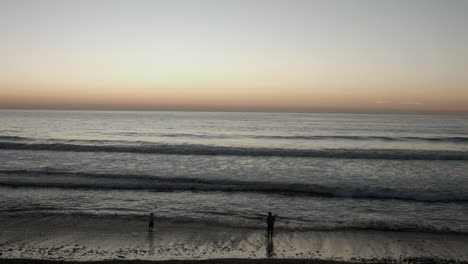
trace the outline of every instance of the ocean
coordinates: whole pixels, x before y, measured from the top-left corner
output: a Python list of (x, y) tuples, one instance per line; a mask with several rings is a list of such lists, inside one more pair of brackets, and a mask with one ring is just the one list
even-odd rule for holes
[(457, 233), (468, 233), (468, 116), (386, 115), (261, 113), (99, 111), (46, 111), (0, 110), (0, 216), (84, 216), (140, 219), (153, 212), (159, 221), (171, 223), (192, 223), (256, 229), (264, 228), (265, 215), (270, 211), (277, 215), (276, 228), (284, 232), (308, 230), (347, 230), (354, 229)]

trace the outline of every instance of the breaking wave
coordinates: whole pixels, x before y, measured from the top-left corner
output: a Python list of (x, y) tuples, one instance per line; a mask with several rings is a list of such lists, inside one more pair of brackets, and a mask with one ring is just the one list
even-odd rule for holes
[(205, 145), (187, 144), (163, 144), (147, 143), (139, 145), (90, 145), (55, 143), (32, 143), (6, 142), (0, 142), (0, 149), (11, 150), (55, 151), (88, 152), (113, 152), (130, 153), (153, 154), (190, 155), (237, 156), (289, 157), (302, 157), (325, 158), (350, 159), (379, 159), (402, 160), (468, 160), (468, 152), (464, 151), (415, 150), (395, 149), (300, 149), (268, 148), (234, 147)]
[(341, 198), (386, 199), (392, 199), (427, 202), (468, 202), (468, 193), (448, 191), (433, 189), (393, 188), (370, 186), (355, 186), (343, 185), (333, 186), (317, 184), (252, 181), (208, 179), (181, 177), (163, 177), (152, 175), (111, 174), (36, 170), (1, 170), (0, 175), (0, 186), (15, 187), (57, 188), (72, 189), (100, 189), (107, 190), (111, 189), (122, 190), (144, 190), (160, 192), (181, 191), (226, 192), (239, 192), (260, 193), (284, 195), (304, 195), (320, 197)]
[[(435, 143), (468, 143), (468, 137), (459, 136), (437, 137), (427, 137), (405, 136), (366, 136), (344, 135), (261, 135), (239, 134), (207, 134), (185, 133), (146, 133), (127, 132), (123, 133), (109, 133), (108, 135), (112, 136), (116, 135), (120, 136), (139, 137), (145, 137), (156, 138), (160, 137), (167, 138), (193, 138), (216, 139), (247, 138), (281, 140), (309, 140), (313, 141), (328, 140), (338, 140), (361, 141), (377, 140), (384, 141), (392, 141), (396, 142), (401, 141), (405, 142), (414, 141), (423, 141)], [(4, 135), (0, 135), (0, 140), (9, 140), (13, 141), (20, 140), (36, 140), (38, 139), (24, 137)], [(79, 140), (86, 142), (86, 141), (93, 142), (98, 140)], [(132, 141), (126, 141), (130, 143)]]

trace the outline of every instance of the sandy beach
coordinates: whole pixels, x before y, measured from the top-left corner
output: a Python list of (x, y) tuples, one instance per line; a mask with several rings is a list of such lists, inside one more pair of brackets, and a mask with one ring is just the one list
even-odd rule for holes
[[(53, 264), (57, 263), (78, 264), (86, 263), (99, 264), (235, 264), (239, 263), (244, 264), (341, 264), (356, 263), (356, 261), (349, 262), (328, 260), (312, 259), (218, 259), (196, 260), (176, 260), (156, 261), (134, 260), (116, 260), (94, 261), (78, 262), (80, 261), (67, 261), (45, 260), (15, 259), (0, 259), (0, 263), (13, 264)], [(393, 264), (398, 263), (427, 264), (439, 263), (448, 264), (465, 264), (468, 262), (462, 261), (438, 259), (424, 258), (408, 258), (410, 259), (394, 260), (390, 259), (370, 260), (363, 261), (363, 263), (372, 264), (370, 263), (379, 264), (384, 264), (389, 263)]]
[(157, 261), (172, 260), (241, 259), (314, 259), (340, 261), (398, 261), (415, 258), (445, 260), (468, 261), (468, 236), (457, 234), (401, 232), (362, 230), (322, 231), (295, 231), (278, 229), (272, 243), (268, 243), (263, 229), (240, 229), (192, 223), (177, 223), (160, 220), (156, 223), (156, 232), (147, 233), (145, 219), (80, 216), (59, 216), (49, 215), (40, 217), (14, 216), (0, 216), (0, 257), (4, 263), (23, 263), (5, 259), (32, 259), (68, 261), (137, 260)]

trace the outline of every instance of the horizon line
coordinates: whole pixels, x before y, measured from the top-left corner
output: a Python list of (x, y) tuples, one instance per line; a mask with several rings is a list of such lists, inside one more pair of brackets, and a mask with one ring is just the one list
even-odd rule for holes
[(240, 110), (228, 109), (224, 110), (212, 109), (144, 109), (130, 108), (126, 109), (108, 108), (109, 109), (101, 108), (42, 108), (8, 107), (0, 106), (0, 111), (8, 110), (29, 111), (76, 111), (117, 112), (181, 112), (222, 113), (261, 113), (284, 114), (343, 114), (358, 115), (356, 114), (365, 115), (409, 115), (426, 116), (430, 115), (443, 116), (464, 116), (468, 117), (468, 112), (435, 112), (425, 111), (413, 112), (393, 110), (394, 111), (377, 111), (373, 112), (369, 111), (333, 111), (329, 110), (317, 111), (295, 111), (267, 110)]

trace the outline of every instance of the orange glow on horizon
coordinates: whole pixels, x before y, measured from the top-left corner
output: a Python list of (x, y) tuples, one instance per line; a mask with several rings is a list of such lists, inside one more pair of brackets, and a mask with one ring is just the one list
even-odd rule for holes
[(29, 87), (19, 86), (9, 86), (9, 89), (0, 89), (0, 105), (9, 108), (66, 109), (121, 110), (178, 110), (223, 111), (266, 111), (289, 112), (349, 112), (404, 113), (445, 113), (464, 114), (468, 113), (468, 105), (463, 97), (440, 95), (426, 97), (422, 100), (415, 98), (409, 98), (397, 93), (384, 96), (380, 94), (366, 94), (362, 92), (345, 92), (328, 87), (326, 89), (304, 90), (291, 88), (288, 92), (277, 87), (261, 87), (249, 89), (242, 87), (238, 89), (231, 87), (224, 89), (209, 87), (204, 89), (191, 87), (181, 87), (158, 89), (127, 87), (118, 87), (89, 86), (85, 89), (71, 86), (66, 89), (43, 87), (31, 94)]
[(403, 1), (384, 1), (376, 5), (370, 2), (296, 1), (292, 4), (286, 1), (210, 1), (202, 5), (195, 1), (186, 1), (184, 5), (177, 1), (122, 1), (117, 4), (112, 1), (76, 1), (72, 2), (52, 1), (9, 1), (0, 3), (0, 28), (3, 32), (0, 36), (0, 108), (168, 110), (245, 111), (400, 113), (427, 113), (468, 114), (468, 60), (466, 27), (468, 18), (465, 13), (468, 4), (460, 1), (427, 4), (423, 1), (409, 4)]

